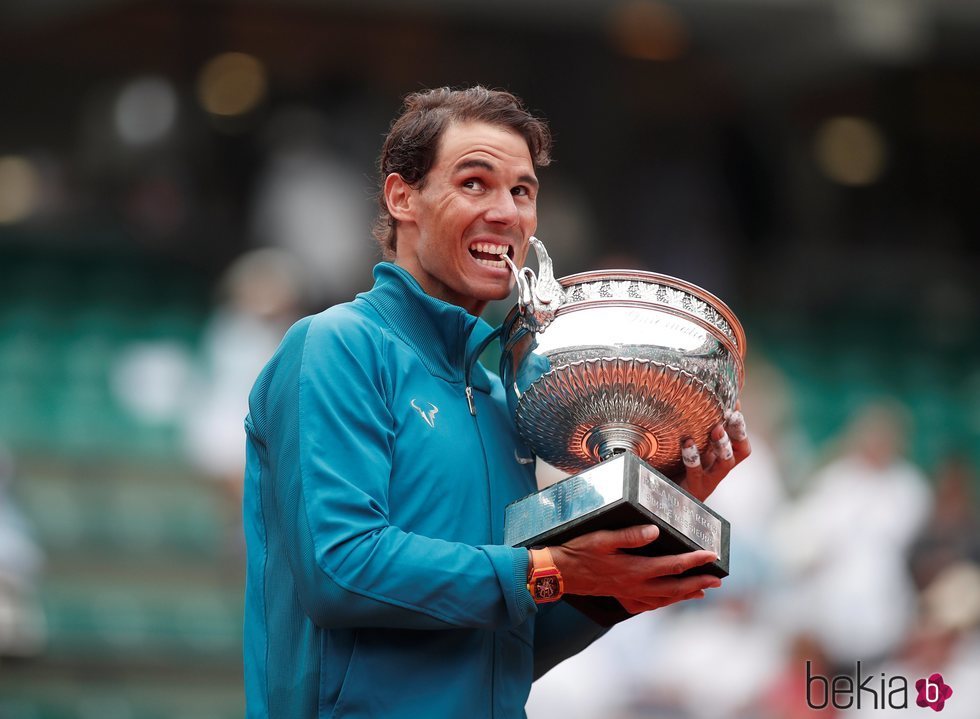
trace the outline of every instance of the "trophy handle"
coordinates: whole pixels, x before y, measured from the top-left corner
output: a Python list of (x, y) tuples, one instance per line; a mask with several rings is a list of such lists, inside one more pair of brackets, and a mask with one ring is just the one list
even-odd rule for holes
[(515, 276), (518, 292), (518, 304), (522, 315), (532, 332), (543, 332), (552, 322), (558, 309), (565, 301), (564, 289), (554, 276), (552, 261), (543, 243), (533, 235), (529, 241), (535, 251), (539, 267), (538, 276), (528, 267), (518, 268), (506, 254), (502, 256)]

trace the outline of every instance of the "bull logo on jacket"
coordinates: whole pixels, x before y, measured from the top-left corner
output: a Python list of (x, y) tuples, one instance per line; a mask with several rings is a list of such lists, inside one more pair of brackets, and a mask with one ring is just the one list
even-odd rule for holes
[(438, 407), (430, 402), (427, 403), (431, 409), (427, 411), (418, 406), (414, 398), (411, 401), (411, 406), (415, 409), (430, 428), (434, 428), (434, 417), (439, 411)]

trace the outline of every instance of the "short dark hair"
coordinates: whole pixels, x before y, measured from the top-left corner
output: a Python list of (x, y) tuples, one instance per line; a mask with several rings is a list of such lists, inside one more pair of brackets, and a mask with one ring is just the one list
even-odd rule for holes
[(405, 97), (401, 113), (393, 122), (385, 139), (379, 161), (379, 213), (374, 226), (374, 234), (386, 259), (394, 257), (396, 246), (396, 221), (389, 213), (383, 190), (386, 177), (397, 172), (411, 187), (421, 187), (434, 162), (440, 139), (450, 123), (476, 121), (504, 127), (515, 131), (526, 140), (533, 164), (537, 167), (545, 167), (551, 163), (551, 135), (547, 123), (531, 114), (520, 99), (509, 92), (475, 86), (467, 89), (453, 89), (446, 87), (413, 93)]

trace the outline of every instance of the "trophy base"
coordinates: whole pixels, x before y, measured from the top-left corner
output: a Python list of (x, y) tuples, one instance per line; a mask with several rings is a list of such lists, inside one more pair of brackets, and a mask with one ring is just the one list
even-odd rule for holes
[[(719, 555), (716, 561), (689, 570), (686, 575), (707, 574), (725, 578), (729, 573), (730, 523), (630, 451), (626, 451), (586, 470), (508, 505), (505, 511), (505, 543), (514, 547), (555, 546), (592, 531), (617, 529), (635, 525), (654, 523), (660, 528), (660, 537), (646, 546), (623, 551), (648, 556), (662, 556), (706, 549)], [(615, 599), (608, 597), (570, 597), (567, 601), (599, 623), (607, 626), (630, 616)]]

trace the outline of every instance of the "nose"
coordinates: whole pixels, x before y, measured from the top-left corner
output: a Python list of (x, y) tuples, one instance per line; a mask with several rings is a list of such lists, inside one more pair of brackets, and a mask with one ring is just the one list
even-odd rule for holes
[(485, 214), (485, 219), (489, 222), (502, 224), (508, 227), (516, 225), (519, 218), (519, 213), (515, 198), (509, 190), (501, 190), (494, 193)]

